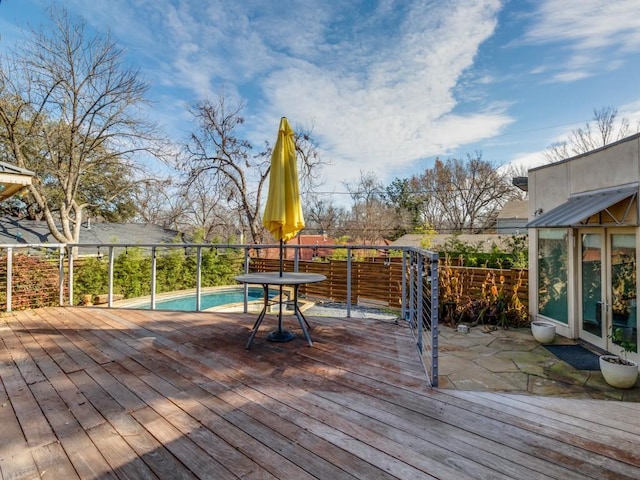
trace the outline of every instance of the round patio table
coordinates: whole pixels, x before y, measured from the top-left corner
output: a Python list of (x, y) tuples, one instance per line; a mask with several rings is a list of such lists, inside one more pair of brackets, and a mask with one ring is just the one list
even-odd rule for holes
[[(278, 286), (280, 290), (279, 300), (280, 306), (278, 316), (278, 329), (268, 334), (267, 339), (273, 342), (286, 342), (291, 340), (296, 337), (293, 332), (283, 329), (282, 322), (282, 304), (292, 303), (295, 315), (298, 320), (309, 346), (313, 346), (308, 330), (310, 326), (301, 311), (298, 304), (298, 290), (301, 285), (320, 282), (326, 280), (326, 276), (320, 274), (293, 272), (265, 272), (261, 273), (253, 273), (243, 274), (235, 277), (236, 281), (246, 284), (253, 284), (262, 285), (264, 292), (264, 300), (263, 307), (257, 319), (252, 328), (250, 336), (245, 349), (249, 349), (258, 329), (264, 318), (270, 305), (275, 303), (268, 298), (269, 286)], [(289, 286), (293, 287), (293, 300), (282, 301), (282, 286)]]

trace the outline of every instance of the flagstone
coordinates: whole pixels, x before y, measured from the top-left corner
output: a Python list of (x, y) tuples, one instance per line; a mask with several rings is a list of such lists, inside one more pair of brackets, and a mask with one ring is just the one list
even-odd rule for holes
[(568, 384), (537, 376), (530, 376), (528, 389), (529, 393), (540, 395), (564, 396), (568, 395), (575, 396), (579, 396), (583, 394), (587, 397), (589, 396), (587, 390), (580, 386)]
[(448, 375), (449, 380), (455, 385), (457, 389), (464, 390), (491, 391), (499, 390), (502, 391), (510, 391), (517, 390), (517, 386), (495, 374), (483, 368), (475, 366), (463, 372), (458, 372)]
[(457, 372), (463, 372), (475, 366), (472, 360), (461, 358), (460, 357), (447, 355), (448, 356), (441, 356), (439, 359), (439, 375), (448, 375)]
[[(580, 371), (562, 361), (533, 339), (529, 328), (512, 329), (504, 330), (481, 326), (472, 327), (468, 333), (461, 333), (448, 326), (440, 326), (440, 352), (439, 387), (475, 391), (504, 391), (542, 395), (565, 396), (640, 402), (640, 384), (629, 390), (616, 389), (607, 385), (599, 371)], [(553, 344), (574, 344), (575, 340), (557, 336)]]
[(528, 392), (529, 379), (529, 375), (525, 373), (519, 372), (496, 372), (496, 375), (513, 385), (515, 391), (518, 391), (524, 393)]
[(584, 386), (589, 378), (590, 375), (588, 371), (577, 370), (564, 362), (560, 361), (550, 366), (547, 371), (548, 377), (553, 380), (565, 383), (574, 384)]
[(490, 356), (482, 357), (476, 359), (474, 362), (483, 368), (495, 373), (512, 372), (516, 372), (520, 373), (520, 369), (518, 367), (514, 362), (509, 359), (500, 358), (494, 355)]

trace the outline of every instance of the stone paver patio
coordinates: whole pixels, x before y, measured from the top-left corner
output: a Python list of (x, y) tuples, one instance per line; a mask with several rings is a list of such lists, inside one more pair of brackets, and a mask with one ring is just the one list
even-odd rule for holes
[[(607, 385), (599, 371), (577, 370), (552, 354), (540, 344), (535, 341), (529, 329), (492, 330), (482, 327), (471, 328), (468, 333), (460, 333), (451, 327), (440, 326), (439, 363), (439, 388), (478, 391), (500, 391), (528, 394), (631, 401), (640, 403), (640, 379), (634, 388), (627, 390), (616, 389)], [(557, 335), (553, 343), (560, 344), (571, 344), (576, 342)]]

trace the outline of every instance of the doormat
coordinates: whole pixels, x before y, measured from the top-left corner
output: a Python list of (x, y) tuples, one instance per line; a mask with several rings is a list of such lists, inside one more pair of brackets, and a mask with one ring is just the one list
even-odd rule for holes
[(572, 366), (578, 370), (600, 370), (599, 363), (599, 355), (592, 352), (581, 345), (575, 344), (577, 345), (543, 345), (545, 348), (561, 360)]

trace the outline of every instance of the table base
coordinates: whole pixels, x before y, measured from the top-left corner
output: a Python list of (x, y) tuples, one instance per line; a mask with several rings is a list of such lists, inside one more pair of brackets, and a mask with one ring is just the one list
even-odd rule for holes
[(292, 340), (297, 336), (293, 332), (286, 330), (275, 330), (267, 335), (267, 340), (273, 342), (284, 343)]
[[(235, 279), (240, 282), (247, 284), (262, 284), (264, 295), (264, 300), (263, 307), (251, 330), (251, 333), (245, 348), (249, 349), (258, 330), (267, 313), (269, 307), (272, 303), (269, 297), (269, 285), (278, 285), (280, 292), (278, 300), (280, 307), (278, 313), (278, 329), (268, 334), (267, 340), (273, 342), (287, 342), (296, 338), (296, 333), (282, 329), (283, 304), (293, 304), (293, 313), (299, 323), (305, 338), (309, 346), (314, 346), (308, 331), (310, 326), (299, 307), (298, 302), (298, 292), (300, 284), (316, 283), (327, 279), (324, 275), (293, 272), (294, 273), (284, 273), (274, 274), (267, 272), (268, 273), (245, 274), (236, 276)], [(288, 299), (284, 302), (282, 298), (284, 285), (289, 285), (293, 286), (293, 300)]]

